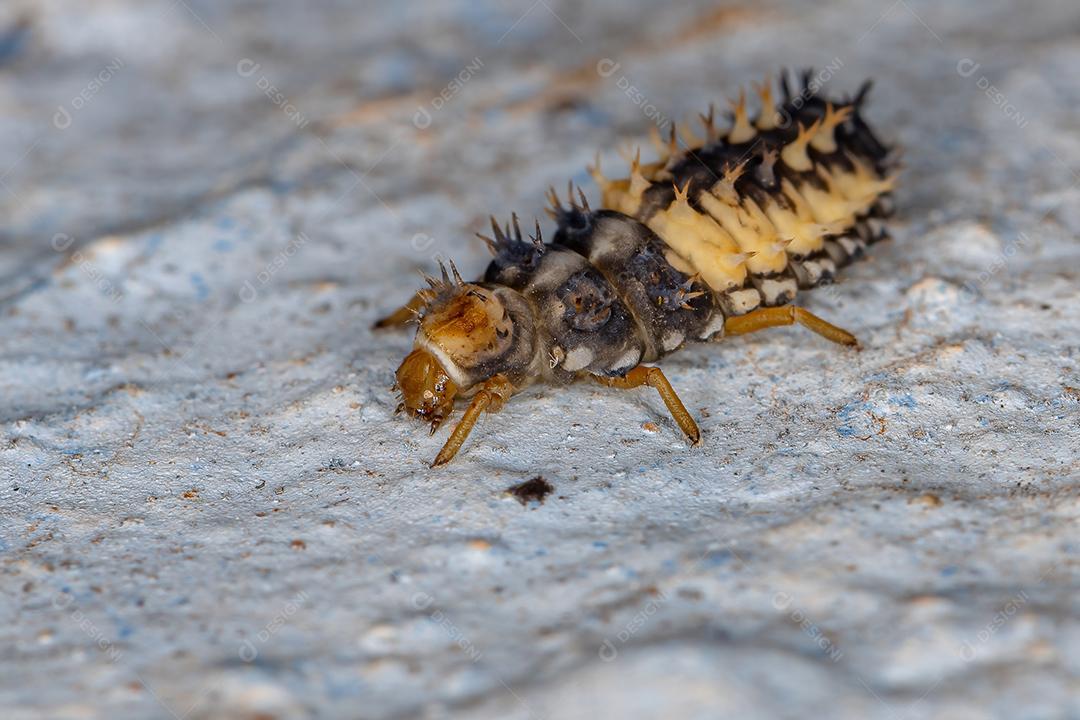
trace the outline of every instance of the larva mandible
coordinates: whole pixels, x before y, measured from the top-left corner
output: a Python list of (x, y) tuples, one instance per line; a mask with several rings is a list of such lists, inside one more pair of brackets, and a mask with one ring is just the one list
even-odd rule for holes
[(867, 245), (887, 237), (882, 221), (891, 214), (896, 164), (894, 153), (875, 136), (861, 113), (870, 85), (867, 81), (853, 99), (827, 100), (805, 72), (800, 93), (792, 94), (785, 72), (779, 75), (783, 101), (774, 105), (771, 81), (757, 87), (762, 110), (750, 120), (744, 92), (732, 104), (731, 127), (718, 132), (712, 110), (701, 118), (706, 137), (697, 139), (684, 131), (685, 147), (679, 148), (674, 125), (666, 143), (654, 132), (660, 159), (645, 165), (635, 156), (629, 179), (604, 178), (598, 163), (589, 169), (602, 193), (602, 209), (592, 210), (583, 191), (571, 188), (566, 206), (551, 189), (549, 213), (558, 225), (552, 242), (544, 244), (538, 221), (534, 236), (523, 237), (516, 215), (503, 229), (492, 217), (492, 237), (481, 236), (495, 255), (482, 282), (464, 282), (452, 262), (402, 309), (375, 324), (377, 328), (401, 324), (415, 317), (419, 325), (413, 349), (395, 373), (403, 410), (430, 423), (433, 434), (461, 396), (473, 399), (432, 465), (452, 460), (482, 412), (497, 412), (514, 393), (536, 382), (564, 385), (584, 377), (615, 388), (655, 387), (691, 445), (700, 443), (700, 430), (659, 368), (646, 365), (692, 341), (706, 341), (796, 322), (834, 342), (857, 347), (853, 335), (792, 304), (797, 291), (831, 281), (837, 268), (860, 256)]

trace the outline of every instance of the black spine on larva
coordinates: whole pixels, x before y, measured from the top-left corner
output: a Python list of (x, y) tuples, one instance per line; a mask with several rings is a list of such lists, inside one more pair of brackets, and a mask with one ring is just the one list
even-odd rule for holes
[[(827, 195), (831, 191), (817, 170), (852, 172), (855, 168), (853, 158), (870, 165), (880, 178), (887, 175), (892, 165), (891, 149), (879, 140), (867, 123), (862, 112), (871, 84), (863, 85), (854, 98), (828, 98), (821, 92), (812, 69), (803, 71), (793, 86), (785, 71), (780, 78), (783, 99), (773, 110), (780, 120), (772, 129), (758, 130), (750, 140), (732, 144), (722, 137), (695, 149), (687, 149), (645, 190), (634, 217), (648, 224), (657, 213), (665, 212), (675, 198), (675, 188), (690, 187), (689, 204), (700, 214), (709, 215), (701, 200), (732, 170), (735, 190), (738, 197), (751, 199), (761, 208), (772, 205), (791, 212), (796, 209), (784, 191), (785, 184), (797, 188), (813, 188)], [(893, 200), (886, 192), (844, 232), (826, 237), (821, 248), (802, 255), (789, 249), (789, 264), (783, 272), (749, 273), (744, 286), (758, 289), (762, 305), (776, 305), (791, 302), (798, 288), (808, 288), (833, 280), (836, 270), (861, 256), (865, 247), (888, 236), (882, 221), (893, 213)], [(804, 130), (842, 109), (850, 115), (834, 128), (835, 149), (827, 152), (809, 145), (805, 149), (812, 167), (798, 171), (780, 159), (782, 150)], [(753, 303), (730, 310), (744, 313)]]
[(491, 216), (492, 237), (479, 235), (488, 245), (494, 256), (485, 273), (485, 282), (502, 284), (517, 289), (524, 287), (540, 265), (547, 248), (543, 242), (538, 224), (534, 236), (527, 239), (523, 237), (516, 213), (512, 217), (512, 223), (500, 228), (495, 218)]

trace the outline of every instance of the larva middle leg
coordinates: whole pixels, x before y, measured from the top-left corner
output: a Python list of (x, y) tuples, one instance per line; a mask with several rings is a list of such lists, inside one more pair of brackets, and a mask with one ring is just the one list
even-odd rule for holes
[(483, 412), (497, 413), (514, 392), (514, 386), (505, 375), (499, 374), (487, 380), (473, 398), (469, 406), (435, 459), (432, 463), (432, 467), (443, 465), (451, 461), (467, 439), (469, 434)]
[(657, 367), (638, 365), (623, 376), (608, 377), (593, 374), (592, 378), (603, 385), (623, 389), (633, 389), (646, 385), (657, 390), (674, 420), (690, 441), (691, 445), (697, 446), (702, 439), (698, 426), (662, 371)]

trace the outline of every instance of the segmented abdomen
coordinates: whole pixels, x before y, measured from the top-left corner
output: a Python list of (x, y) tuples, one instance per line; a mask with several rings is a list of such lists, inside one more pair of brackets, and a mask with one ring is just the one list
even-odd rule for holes
[(743, 93), (734, 107), (732, 127), (721, 136), (712, 125), (712, 114), (703, 118), (706, 140), (689, 139), (687, 149), (679, 150), (674, 127), (666, 145), (658, 142), (661, 159), (645, 166), (635, 157), (628, 180), (608, 180), (597, 167), (590, 168), (602, 191), (604, 205), (634, 216), (659, 234), (670, 249), (669, 260), (686, 271), (700, 273), (721, 296), (726, 312), (739, 314), (758, 306), (788, 303), (797, 291), (832, 279), (836, 269), (861, 254), (866, 245), (885, 237), (881, 219), (892, 213), (889, 193), (896, 177), (889, 175), (888, 149), (878, 141), (860, 114), (868, 85), (852, 100), (831, 101), (814, 92), (808, 73), (801, 93), (793, 98), (783, 77), (784, 102), (773, 108), (770, 86), (759, 87), (763, 110), (750, 122)]
[(566, 208), (552, 192), (552, 214), (560, 226), (552, 244), (523, 239), (517, 227), (502, 232), (494, 223), (495, 239), (488, 239), (496, 256), (484, 279), (521, 291), (533, 307), (552, 379), (568, 379), (577, 373), (622, 374), (640, 362), (650, 361), (692, 339), (707, 339), (721, 330), (726, 317), (792, 301), (798, 290), (830, 281), (838, 268), (858, 257), (867, 245), (885, 237), (882, 219), (891, 214), (892, 164), (889, 153), (860, 116), (868, 85), (853, 99), (830, 101), (814, 91), (807, 73), (800, 95), (793, 96), (782, 76), (783, 102), (774, 106), (769, 85), (758, 88), (763, 108), (751, 122), (743, 93), (733, 107), (732, 126), (722, 134), (713, 126), (712, 111), (704, 118), (705, 139), (688, 138), (685, 148), (679, 149), (674, 126), (666, 144), (656, 138), (661, 159), (647, 165), (634, 158), (629, 179), (609, 180), (595, 167), (590, 169), (602, 192), (604, 210), (591, 211), (582, 193), (580, 205), (572, 196)]

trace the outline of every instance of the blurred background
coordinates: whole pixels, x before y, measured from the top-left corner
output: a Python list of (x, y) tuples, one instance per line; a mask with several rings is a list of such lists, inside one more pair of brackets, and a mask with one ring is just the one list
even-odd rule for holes
[[(1080, 6), (1073, 2), (883, 0), (724, 2), (403, 1), (6, 0), (0, 11), (0, 297), (0, 715), (17, 718), (794, 717), (1076, 717), (1080, 668), (1076, 564), (1080, 169)], [(489, 215), (543, 216), (544, 190), (573, 180), (598, 200), (584, 167), (598, 150), (609, 176), (653, 128), (687, 120), (785, 68), (807, 68), (835, 94), (875, 79), (868, 114), (884, 138), (906, 148), (894, 238), (807, 303), (860, 337), (867, 349), (853, 359), (795, 330), (679, 354), (667, 372), (702, 421), (707, 447), (688, 454), (652, 397), (541, 389), (484, 423), (456, 464), (433, 475), (425, 466), (445, 437), (393, 416), (392, 371), (411, 346), (408, 333), (370, 333), (372, 319), (406, 300), (441, 257), (478, 276), (488, 256), (476, 233)], [(505, 489), (540, 474), (556, 488), (545, 500), (520, 503)]]

